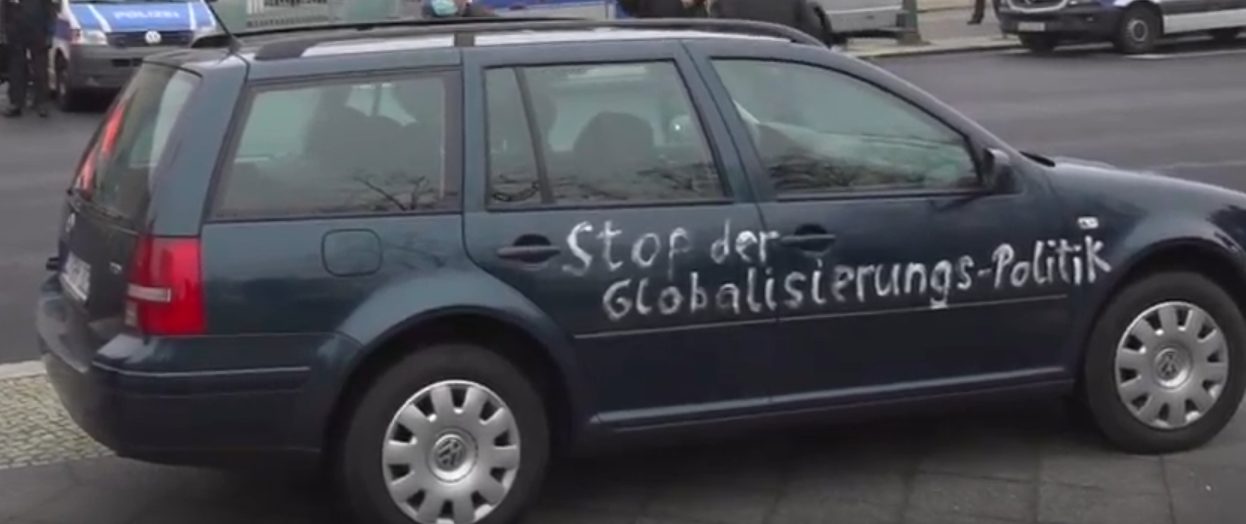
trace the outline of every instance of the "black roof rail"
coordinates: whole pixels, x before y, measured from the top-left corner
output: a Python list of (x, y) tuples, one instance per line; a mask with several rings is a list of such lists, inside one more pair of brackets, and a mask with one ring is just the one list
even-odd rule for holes
[[(688, 18), (603, 20), (566, 18), (500, 17), (496, 18), (464, 18), (444, 20), (408, 20), (367, 23), (301, 25), (234, 33), (245, 42), (246, 36), (291, 35), (261, 46), (256, 54), (256, 60), (267, 60), (297, 58), (310, 48), (320, 43), (350, 40), (372, 36), (384, 36), (388, 37), (451, 34), (459, 37), (498, 32), (588, 29), (640, 29), (697, 30), (777, 38), (796, 43), (820, 46), (826, 45), (813, 36), (793, 28), (771, 23), (733, 19)], [(219, 47), (228, 43), (228, 39), (220, 39), (214, 44)], [(193, 47), (209, 47), (197, 40)], [(326, 31), (330, 34), (307, 34)]]

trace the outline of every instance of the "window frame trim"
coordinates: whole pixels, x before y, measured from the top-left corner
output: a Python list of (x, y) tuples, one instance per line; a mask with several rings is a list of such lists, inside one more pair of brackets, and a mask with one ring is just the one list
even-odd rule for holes
[[(574, 203), (560, 204), (555, 201), (509, 207), (500, 207), (491, 202), (493, 181), (487, 152), (485, 156), (483, 211), (489, 213), (510, 213), (530, 211), (556, 211), (669, 207), (733, 204), (739, 202), (740, 192), (734, 187), (721, 148), (711, 136), (706, 114), (698, 107), (692, 84), (697, 81), (704, 82), (700, 75), (690, 77), (687, 69), (697, 74), (695, 63), (681, 64), (680, 55), (669, 56), (653, 55), (644, 57), (559, 59), (510, 63), (484, 63), (479, 65), (483, 105), (484, 149), (488, 150), (489, 128), (487, 76), (491, 70), (509, 70), (514, 74), (523, 101), (525, 122), (529, 130), (529, 138), (538, 170), (537, 179), (548, 187), (548, 166), (543, 163), (544, 152), (537, 147), (537, 141), (545, 137), (538, 136), (532, 113), (533, 106), (530, 97), (530, 87), (526, 85), (525, 69), (566, 67), (617, 66), (653, 64), (668, 64), (672, 66), (689, 107), (695, 116), (702, 142), (708, 152), (723, 195), (696, 199), (642, 200), (601, 203)], [(717, 111), (711, 96), (710, 109)]]
[[(703, 70), (707, 83), (713, 83), (712, 89), (720, 89), (725, 99), (715, 94), (719, 108), (729, 127), (745, 129), (743, 139), (735, 138), (747, 175), (758, 191), (758, 202), (788, 202), (873, 200), (942, 197), (980, 197), (997, 195), (1001, 193), (985, 185), (984, 161), (978, 152), (982, 143), (977, 137), (913, 100), (878, 82), (839, 67), (790, 55), (756, 55), (700, 49), (693, 58)], [(747, 124), (734, 106), (734, 98), (718, 71), (716, 63), (725, 61), (756, 62), (806, 67), (849, 78), (880, 91), (911, 108), (961, 137), (967, 153), (973, 162), (978, 187), (943, 189), (874, 189), (863, 191), (854, 191), (795, 193), (780, 193), (765, 168), (755, 142), (747, 130)], [(754, 161), (762, 172), (757, 172), (749, 165)]]
[[(308, 220), (345, 220), (350, 219), (456, 215), (463, 213), (465, 193), (463, 152), (466, 145), (460, 140), (449, 140), (449, 137), (461, 137), (465, 127), (463, 105), (463, 74), (460, 66), (456, 65), (326, 74), (249, 81), (244, 84), (230, 120), (223, 147), (213, 172), (203, 224), (269, 223)], [(273, 91), (292, 90), (310, 87), (419, 79), (427, 77), (442, 77), (445, 90), (446, 123), (445, 128), (446, 142), (444, 176), (454, 184), (457, 195), (452, 208), (433, 210), (406, 210), (375, 212), (353, 211), (333, 213), (306, 212), (286, 213), (269, 212), (243, 217), (229, 217), (220, 215), (220, 205), (228, 185), (247, 122), (256, 99), (261, 94)]]

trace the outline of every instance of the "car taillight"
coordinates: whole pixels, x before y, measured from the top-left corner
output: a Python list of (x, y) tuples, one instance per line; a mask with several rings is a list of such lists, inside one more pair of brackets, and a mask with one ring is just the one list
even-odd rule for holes
[(144, 334), (162, 336), (179, 336), (203, 334), (206, 329), (202, 282), (200, 241), (196, 238), (169, 238), (144, 235), (139, 240), (134, 255), (127, 292), (126, 323)]

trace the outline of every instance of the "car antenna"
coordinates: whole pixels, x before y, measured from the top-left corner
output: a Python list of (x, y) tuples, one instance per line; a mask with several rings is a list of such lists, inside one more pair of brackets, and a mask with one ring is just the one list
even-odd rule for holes
[(229, 29), (213, 6), (216, 0), (208, 0), (204, 3), (212, 16), (216, 24), (228, 39), (228, 50), (231, 54), (237, 52), (242, 42)]

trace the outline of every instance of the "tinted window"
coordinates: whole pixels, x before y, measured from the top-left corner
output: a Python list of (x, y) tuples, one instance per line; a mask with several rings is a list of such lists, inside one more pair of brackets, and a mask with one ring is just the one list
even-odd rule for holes
[(964, 137), (909, 103), (860, 80), (820, 68), (796, 64), (742, 60), (720, 60), (715, 64), (749, 130), (762, 160), (780, 194), (891, 190), (947, 189), (973, 187), (978, 181), (974, 161)]
[(571, 205), (711, 199), (726, 195), (706, 140), (678, 70), (671, 62), (638, 64), (556, 66), (491, 71), (487, 77), (490, 152), (491, 206), (498, 207), (549, 204)]
[(84, 199), (111, 213), (127, 219), (134, 219), (142, 214), (150, 194), (155, 169), (167, 149), (172, 130), (197, 83), (197, 76), (165, 67), (147, 66), (138, 72), (104, 120), (75, 181), (76, 192)]
[(458, 207), (458, 182), (447, 168), (447, 126), (455, 116), (444, 76), (431, 75), (412, 78), (366, 81), (261, 90), (252, 99), (215, 213), (220, 217), (235, 218), (305, 215), (444, 211)]

